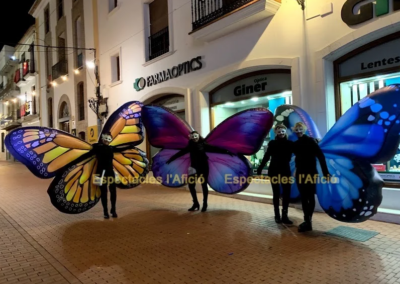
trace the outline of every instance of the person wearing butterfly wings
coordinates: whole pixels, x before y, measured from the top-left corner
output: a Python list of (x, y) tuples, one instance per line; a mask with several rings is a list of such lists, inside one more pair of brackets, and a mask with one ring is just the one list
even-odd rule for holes
[(195, 185), (190, 178), (179, 178), (187, 176), (203, 175), (202, 185), (204, 196), (203, 210), (207, 210), (207, 197), (208, 191), (207, 184), (215, 191), (224, 194), (235, 194), (247, 188), (251, 180), (252, 170), (249, 160), (243, 155), (253, 155), (260, 149), (266, 136), (272, 127), (273, 117), (272, 113), (264, 108), (254, 108), (237, 113), (218, 124), (204, 139), (185, 121), (168, 108), (148, 105), (143, 107), (142, 114), (147, 136), (151, 145), (158, 148), (162, 148), (153, 158), (152, 169), (154, 177), (161, 181), (162, 185), (175, 188), (184, 186), (188, 181), (193, 200), (193, 206), (188, 210), (198, 210), (199, 206), (195, 192)]
[(102, 135), (101, 143), (97, 143), (93, 145), (93, 151), (98, 159), (97, 172), (97, 176), (101, 177), (101, 183), (100, 187), (101, 193), (101, 200), (103, 208), (104, 214), (104, 219), (109, 219), (108, 209), (108, 205), (107, 192), (109, 189), (110, 193), (111, 208), (110, 212), (113, 218), (117, 218), (118, 216), (116, 212), (116, 200), (117, 196), (116, 191), (116, 186), (115, 175), (113, 165), (114, 153), (113, 149), (109, 145), (113, 139), (110, 132), (107, 132)]
[(312, 217), (315, 207), (316, 183), (314, 179), (318, 175), (316, 157), (319, 161), (323, 175), (327, 179), (329, 179), (329, 173), (324, 154), (319, 147), (315, 139), (306, 135), (307, 128), (305, 124), (301, 122), (297, 122), (293, 128), (294, 131), (298, 138), (298, 140), (294, 142), (293, 151), (296, 157), (295, 159), (296, 171), (295, 173), (296, 181), (300, 194), (304, 216), (304, 222), (299, 225), (298, 231), (301, 232), (312, 231)]
[[(293, 141), (288, 140), (286, 132), (287, 127), (281, 124), (274, 127), (276, 138), (269, 142), (267, 150), (259, 167), (256, 174), (260, 175), (264, 166), (271, 158), (271, 162), (268, 171), (268, 175), (270, 178), (273, 191), (273, 199), (275, 218), (275, 223), (294, 224), (288, 217), (288, 209), (291, 189), (290, 178), (291, 177), (290, 162), (293, 151)], [(279, 207), (280, 190), (281, 186), (283, 190), (282, 199), (282, 220), (280, 214)]]
[(47, 191), (52, 203), (59, 211), (69, 214), (78, 214), (87, 211), (96, 205), (101, 198), (104, 206), (104, 217), (109, 218), (107, 208), (107, 185), (100, 187), (97, 183), (96, 174), (101, 176), (105, 169), (105, 176), (118, 176), (119, 183), (110, 184), (112, 206), (111, 213), (116, 218), (115, 205), (116, 196), (115, 187), (127, 189), (139, 185), (148, 172), (147, 167), (148, 161), (144, 152), (136, 148), (144, 139), (141, 118), (142, 103), (138, 102), (128, 102), (115, 111), (108, 119), (103, 129), (101, 140), (97, 143), (92, 145), (64, 131), (43, 127), (24, 127), (13, 130), (6, 136), (5, 143), (7, 148), (13, 156), (27, 167), (37, 177), (45, 179), (54, 178)]
[(181, 150), (171, 157), (166, 163), (169, 164), (172, 162), (190, 152), (190, 157), (191, 165), (189, 169), (188, 175), (188, 181), (190, 192), (193, 199), (193, 206), (187, 210), (192, 211), (199, 210), (200, 205), (198, 201), (195, 187), (196, 185), (196, 180), (200, 180), (202, 188), (203, 194), (203, 206), (201, 211), (204, 212), (207, 210), (208, 204), (208, 185), (207, 187), (209, 173), (208, 158), (206, 152), (213, 153), (228, 154), (232, 157), (234, 155), (230, 151), (213, 146), (206, 143), (203, 137), (201, 137), (197, 131), (190, 132), (189, 139), (190, 139), (187, 147)]

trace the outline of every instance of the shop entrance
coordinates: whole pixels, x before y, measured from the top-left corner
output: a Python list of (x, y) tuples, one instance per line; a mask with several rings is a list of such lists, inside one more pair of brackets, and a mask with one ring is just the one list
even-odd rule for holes
[[(244, 110), (259, 107), (264, 107), (268, 109), (273, 113), (278, 106), (285, 104), (292, 104), (291, 77), (290, 70), (264, 70), (246, 74), (235, 78), (222, 84), (210, 92), (211, 112), (211, 129), (215, 128), (219, 124), (229, 117)], [(274, 133), (272, 129), (266, 138), (259, 152), (251, 156), (247, 156), (255, 173), (267, 149), (269, 141), (274, 138)], [(264, 168), (268, 170), (268, 163)], [(267, 171), (262, 172), (267, 174)]]

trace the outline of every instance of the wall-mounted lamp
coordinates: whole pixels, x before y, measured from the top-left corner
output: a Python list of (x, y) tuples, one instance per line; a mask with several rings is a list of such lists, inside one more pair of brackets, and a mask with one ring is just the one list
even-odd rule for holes
[(62, 77), (63, 81), (66, 81), (67, 80), (67, 76), (66, 75)]
[(298, 4), (301, 5), (302, 10), (306, 9), (305, 8), (305, 0), (297, 0)]
[(87, 68), (92, 69), (96, 68), (95, 67), (95, 63), (91, 61), (87, 61), (86, 64)]
[(53, 87), (57, 86), (57, 83), (54, 81), (52, 82), (51, 83)]
[(10, 102), (6, 101), (5, 100), (4, 105), (8, 105), (9, 103)]
[(36, 94), (36, 92), (34, 91), (32, 91), (32, 96), (35, 96)]
[(74, 72), (75, 74), (79, 74), (80, 73), (79, 69), (75, 69)]
[(15, 98), (11, 100), (15, 103), (17, 102), (17, 99)]

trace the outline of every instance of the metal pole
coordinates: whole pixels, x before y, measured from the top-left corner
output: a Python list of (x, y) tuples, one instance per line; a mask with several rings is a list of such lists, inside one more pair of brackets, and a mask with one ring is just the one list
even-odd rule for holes
[(94, 59), (95, 67), (96, 89), (96, 100), (97, 98), (96, 110), (97, 120), (98, 132), (99, 136), (102, 130), (102, 120), (100, 117), (99, 113), (99, 109), (100, 103), (102, 98), (100, 92), (100, 79), (97, 61), (96, 54), (96, 49), (94, 49)]

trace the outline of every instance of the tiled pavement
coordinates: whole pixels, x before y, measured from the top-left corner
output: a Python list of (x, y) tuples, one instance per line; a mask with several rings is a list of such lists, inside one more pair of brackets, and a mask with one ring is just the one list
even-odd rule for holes
[[(209, 211), (191, 213), (186, 210), (191, 204), (190, 194), (185, 190), (146, 185), (129, 191), (118, 190), (118, 219), (103, 220), (100, 203), (89, 212), (74, 216), (60, 213), (52, 206), (46, 192), (49, 181), (38, 179), (22, 166), (17, 164), (0, 163), (0, 283), (310, 283), (400, 283), (400, 226), (392, 224), (370, 221), (349, 226), (381, 232), (377, 236), (363, 243), (327, 236), (323, 232), (343, 224), (335, 221), (324, 214), (315, 213), (314, 232), (305, 234), (297, 234), (297, 226), (285, 227), (274, 223), (271, 205), (211, 195), (209, 199)], [(291, 208), (290, 215), (297, 225), (301, 222), (301, 212)]]

